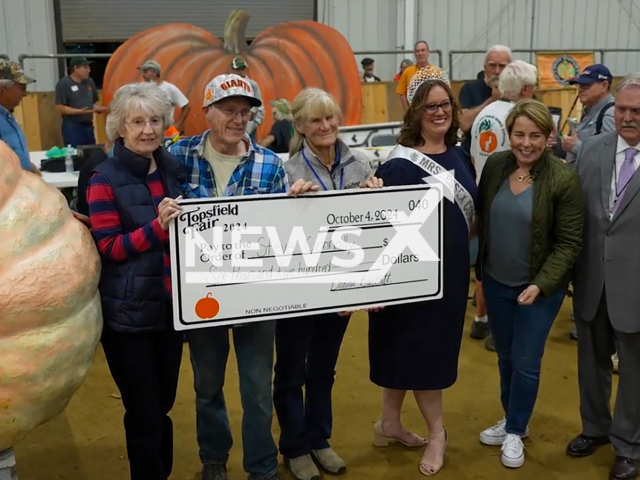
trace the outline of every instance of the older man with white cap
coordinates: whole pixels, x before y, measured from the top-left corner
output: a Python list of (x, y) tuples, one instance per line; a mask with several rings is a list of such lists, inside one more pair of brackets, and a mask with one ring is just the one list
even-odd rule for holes
[[(189, 331), (188, 337), (195, 380), (197, 419), (197, 433), (203, 470), (202, 480), (227, 480), (226, 467), (232, 440), (223, 392), (225, 373), (229, 350), (229, 333), (233, 330), (233, 339), (237, 361), (243, 412), (242, 432), (244, 453), (243, 467), (249, 474), (249, 480), (278, 480), (282, 478), (278, 470), (277, 449), (271, 434), (272, 416), (272, 398), (271, 387), (275, 326), (273, 321), (251, 323), (233, 328), (218, 327)], [(181, 139), (170, 148), (171, 153), (186, 166), (190, 173), (187, 184), (183, 187), (187, 198), (199, 198), (287, 192), (292, 195), (318, 189), (309, 182), (298, 181), (289, 188), (283, 162), (275, 153), (254, 143), (246, 132), (246, 126), (252, 115), (252, 108), (262, 106), (250, 83), (238, 74), (218, 75), (205, 87), (203, 109), (210, 129), (200, 135)]]

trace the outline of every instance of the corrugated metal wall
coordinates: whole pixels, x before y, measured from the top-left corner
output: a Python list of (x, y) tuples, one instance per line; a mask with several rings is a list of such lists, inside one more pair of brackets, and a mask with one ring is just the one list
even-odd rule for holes
[(314, 12), (314, 0), (189, 0), (178, 2), (174, 0), (61, 0), (61, 12), (64, 42), (107, 41), (124, 41), (135, 34), (145, 29), (173, 22), (193, 24), (209, 31), (221, 38), (224, 33), (225, 22), (231, 10), (240, 9), (250, 13), (251, 17), (247, 26), (246, 37), (252, 38), (265, 29), (278, 23), (293, 20), (312, 20)]
[[(399, 18), (398, 0), (318, 0), (318, 21), (334, 27), (344, 35), (350, 44), (353, 51), (371, 51), (397, 50), (399, 30), (402, 26), (403, 18)], [(385, 81), (396, 69), (402, 56), (392, 55), (356, 55), (358, 63), (366, 56), (372, 58), (376, 61), (375, 66), (378, 76), (382, 73)]]
[[(0, 53), (9, 55), (12, 61), (17, 61), (20, 54), (55, 53), (56, 49), (55, 30), (52, 0), (0, 0)], [(57, 63), (50, 60), (27, 60), (25, 64), (25, 70), (28, 75), (36, 79), (36, 83), (29, 85), (28, 90), (33, 91), (52, 91), (58, 78), (57, 73)]]
[[(401, 50), (405, 48), (405, 9), (407, 2), (413, 2), (415, 10), (414, 21), (415, 39), (426, 38), (433, 48), (444, 50), (484, 50), (495, 43), (503, 43), (515, 48), (554, 49), (563, 48), (640, 48), (640, 0), (318, 0), (318, 20), (333, 26), (342, 32), (355, 50)], [(15, 59), (21, 53), (55, 53), (55, 39), (52, 0), (0, 0), (0, 53), (7, 53)], [(38, 83), (29, 88), (42, 91), (52, 90), (57, 78), (56, 62), (44, 60), (26, 62), (27, 73), (38, 79)], [(605, 60), (616, 76), (640, 69), (640, 53), (608, 53)], [(454, 57), (454, 78), (472, 78), (482, 65), (482, 55)], [(367, 55), (376, 58), (376, 73), (385, 80), (392, 78), (403, 55)], [(530, 60), (527, 54), (515, 57)], [(445, 56), (445, 68), (449, 67)]]
[[(497, 43), (505, 44), (515, 49), (532, 49), (547, 50), (577, 48), (583, 49), (610, 48), (640, 48), (640, 0), (319, 0), (319, 20), (334, 26), (344, 34), (355, 50), (385, 50), (404, 49), (404, 32), (403, 12), (407, 2), (415, 2), (415, 20), (417, 24), (415, 40), (425, 38), (434, 49), (448, 50), (484, 50)], [(640, 53), (607, 53), (605, 61), (615, 75), (623, 75), (631, 71), (640, 70)], [(472, 79), (482, 67), (483, 55), (463, 55), (454, 57), (454, 79)], [(391, 79), (401, 56), (376, 56), (376, 72), (385, 80)], [(528, 54), (513, 55), (527, 61), (535, 60)], [(449, 68), (448, 60), (445, 56), (444, 68)]]

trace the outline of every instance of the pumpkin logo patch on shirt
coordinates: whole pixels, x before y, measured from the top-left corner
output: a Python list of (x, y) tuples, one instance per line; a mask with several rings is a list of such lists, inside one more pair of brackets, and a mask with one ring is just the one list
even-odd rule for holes
[(500, 148), (500, 151), (504, 149), (507, 136), (506, 128), (501, 119), (494, 116), (487, 116), (481, 120), (478, 124), (477, 132), (473, 132), (473, 139), (476, 143), (480, 154), (489, 155)]
[(477, 178), (480, 178), (486, 159), (492, 154), (510, 149), (510, 144), (506, 124), (506, 120), (515, 103), (504, 100), (499, 100), (484, 108), (476, 118), (471, 129), (471, 133), (470, 153), (476, 168)]

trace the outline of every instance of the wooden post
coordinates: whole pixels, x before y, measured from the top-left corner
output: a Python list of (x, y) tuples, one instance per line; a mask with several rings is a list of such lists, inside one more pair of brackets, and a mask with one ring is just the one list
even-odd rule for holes
[[(107, 139), (106, 134), (106, 120), (107, 114), (94, 114), (94, 132), (97, 144), (105, 144)], [(99, 98), (98, 102), (103, 105), (102, 98), (102, 93), (100, 90), (99, 94)]]
[(387, 89), (385, 84), (381, 82), (375, 82), (371, 83), (362, 83), (362, 98), (363, 108), (361, 122), (364, 125), (369, 124), (384, 123), (388, 122), (387, 107)]

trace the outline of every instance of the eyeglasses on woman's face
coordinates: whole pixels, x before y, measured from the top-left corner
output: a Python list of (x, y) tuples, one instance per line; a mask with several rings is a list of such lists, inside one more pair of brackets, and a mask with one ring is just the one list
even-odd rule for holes
[(137, 132), (142, 131), (145, 127), (147, 123), (150, 125), (153, 130), (158, 130), (163, 128), (163, 119), (160, 117), (153, 117), (149, 119), (135, 118), (131, 121), (125, 122), (132, 130)]
[(445, 113), (450, 113), (453, 107), (452, 102), (447, 100), (438, 104), (432, 103), (425, 104), (423, 108), (424, 112), (430, 115), (435, 115), (440, 108)]

